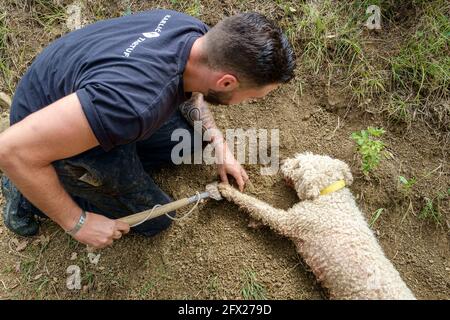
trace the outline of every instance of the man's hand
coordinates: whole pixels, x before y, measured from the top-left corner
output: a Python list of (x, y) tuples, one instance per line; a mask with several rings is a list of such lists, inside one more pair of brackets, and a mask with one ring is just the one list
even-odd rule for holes
[(221, 140), (214, 142), (215, 146), (216, 155), (216, 159), (218, 164), (218, 172), (222, 182), (228, 183), (228, 179), (227, 174), (228, 174), (234, 177), (236, 181), (241, 192), (244, 190), (245, 183), (249, 180), (249, 178), (245, 170), (241, 165), (235, 158), (229, 149), (226, 143)]
[(110, 219), (104, 216), (89, 212), (87, 211), (86, 220), (80, 230), (75, 234), (74, 238), (78, 241), (96, 249), (100, 249), (112, 244), (114, 240), (117, 240), (121, 238), (123, 234), (127, 234), (129, 232), (130, 228), (128, 224), (119, 220)]

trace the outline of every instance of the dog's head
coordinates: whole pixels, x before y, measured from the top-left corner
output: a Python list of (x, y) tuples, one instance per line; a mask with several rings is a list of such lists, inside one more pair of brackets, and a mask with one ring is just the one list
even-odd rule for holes
[(295, 155), (295, 157), (284, 160), (281, 167), (281, 171), (287, 182), (291, 184), (295, 189), (300, 199), (302, 200), (315, 198), (319, 196), (321, 191), (333, 183), (340, 180), (344, 180), (346, 185), (351, 185), (353, 178), (347, 164), (339, 160), (331, 158), (328, 156), (316, 155), (309, 152)]

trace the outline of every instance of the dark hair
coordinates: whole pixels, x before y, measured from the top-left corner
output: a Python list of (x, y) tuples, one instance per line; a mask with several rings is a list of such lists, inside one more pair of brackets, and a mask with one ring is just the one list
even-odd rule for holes
[(261, 86), (276, 83), (284, 83), (293, 78), (295, 66), (295, 56), (287, 38), (275, 23), (259, 13), (251, 12), (236, 15), (223, 19), (206, 34), (206, 58), (209, 66), (214, 69), (226, 71), (234, 74), (244, 85), (253, 86)]

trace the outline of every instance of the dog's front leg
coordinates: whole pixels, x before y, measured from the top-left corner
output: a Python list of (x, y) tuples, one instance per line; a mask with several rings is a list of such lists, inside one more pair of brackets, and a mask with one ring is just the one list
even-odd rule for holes
[(261, 221), (266, 225), (286, 236), (291, 236), (287, 231), (291, 229), (290, 226), (292, 224), (286, 211), (275, 208), (266, 203), (248, 195), (242, 193), (228, 184), (221, 183), (219, 186), (219, 190), (224, 197), (246, 211), (250, 213), (251, 217)]

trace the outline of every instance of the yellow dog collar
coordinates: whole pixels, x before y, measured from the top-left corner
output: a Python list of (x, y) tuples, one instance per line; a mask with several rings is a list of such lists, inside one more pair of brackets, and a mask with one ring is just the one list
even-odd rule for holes
[(335, 192), (345, 187), (345, 182), (344, 180), (340, 180), (331, 184), (327, 187), (323, 189), (320, 191), (320, 195), (325, 195), (330, 193)]

